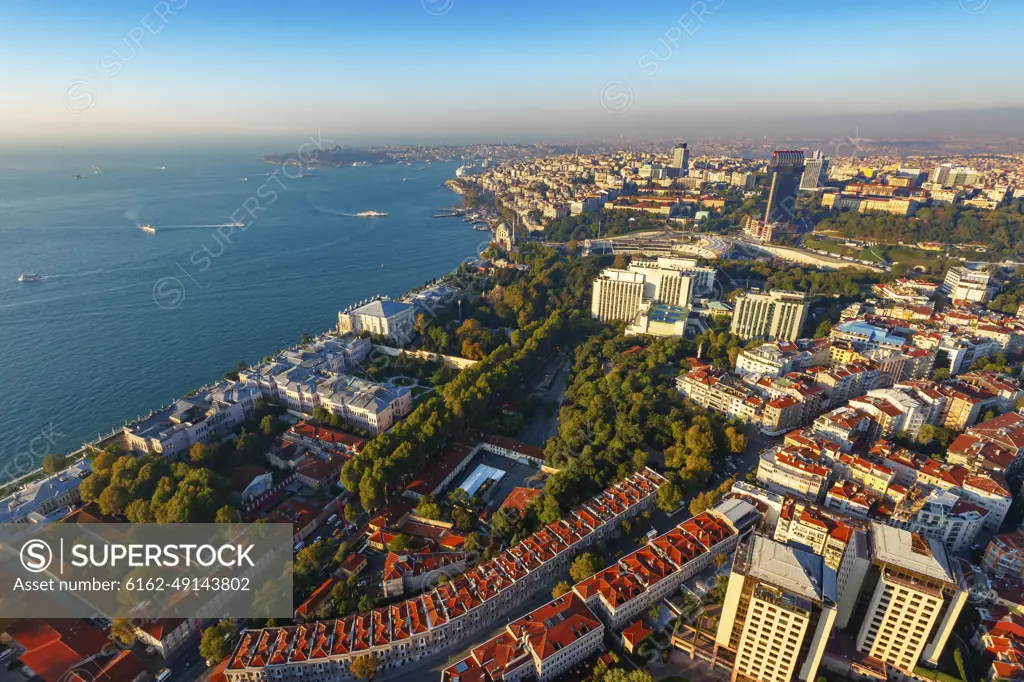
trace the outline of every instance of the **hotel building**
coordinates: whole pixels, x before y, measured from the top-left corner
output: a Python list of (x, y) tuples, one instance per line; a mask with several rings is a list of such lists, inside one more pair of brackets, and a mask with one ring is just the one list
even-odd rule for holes
[(413, 305), (380, 298), (357, 307), (353, 307), (340, 312), (338, 316), (338, 330), (340, 334), (352, 333), (359, 334), (365, 331), (375, 335), (385, 336), (399, 343), (404, 343), (410, 340), (414, 334), (415, 309)]
[(749, 291), (741, 294), (737, 297), (730, 331), (745, 340), (760, 338), (768, 340), (783, 340), (794, 341), (798, 338), (807, 314), (806, 296), (802, 293), (774, 290), (767, 293)]

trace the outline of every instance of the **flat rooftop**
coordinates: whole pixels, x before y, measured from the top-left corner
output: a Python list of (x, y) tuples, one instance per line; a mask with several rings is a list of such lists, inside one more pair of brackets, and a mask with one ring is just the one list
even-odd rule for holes
[(872, 523), (872, 531), (873, 554), (876, 560), (906, 569), (930, 578), (948, 583), (957, 583), (944, 547), (939, 542), (911, 532), (879, 523)]
[(821, 604), (827, 601), (838, 603), (835, 571), (824, 564), (823, 557), (770, 539), (756, 534), (753, 538), (753, 546), (747, 574), (795, 595)]

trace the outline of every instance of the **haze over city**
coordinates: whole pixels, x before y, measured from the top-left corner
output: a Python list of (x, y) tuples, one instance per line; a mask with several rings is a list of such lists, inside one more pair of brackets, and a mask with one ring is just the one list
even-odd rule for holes
[(48, 2), (6, 3), (0, 9), (0, 49), (10, 65), (0, 77), (0, 144), (31, 144), (50, 139), (77, 144), (191, 136), (283, 136), (321, 130), (344, 139), (389, 142), (391, 138), (472, 141), (499, 136), (525, 140), (591, 135), (754, 134), (845, 133), (858, 117), (877, 135), (918, 133), (913, 112), (932, 111), (925, 133), (1010, 132), (1021, 124), (1024, 94), (1007, 79), (1020, 65), (1018, 33), (1024, 19), (1022, 4), (997, 0), (866, 1), (824, 7), (816, 1), (706, 0), (690, 4), (657, 0), (635, 7), (616, 2), (476, 2), (468, 0), (406, 0), (292, 3), (169, 0), (152, 4), (118, 0), (95, 6), (56, 0)]

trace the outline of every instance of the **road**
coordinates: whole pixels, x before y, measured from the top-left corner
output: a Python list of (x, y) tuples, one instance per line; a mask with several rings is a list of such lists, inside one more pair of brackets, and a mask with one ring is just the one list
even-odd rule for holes
[(543, 407), (537, 410), (524, 430), (519, 437), (520, 441), (539, 447), (544, 447), (550, 437), (557, 435), (558, 427), (558, 408), (561, 404), (567, 386), (569, 370), (569, 361), (559, 352), (548, 364), (542, 377), (551, 372), (555, 373), (553, 380), (547, 390), (535, 394), (547, 403), (555, 405), (554, 412), (550, 413)]

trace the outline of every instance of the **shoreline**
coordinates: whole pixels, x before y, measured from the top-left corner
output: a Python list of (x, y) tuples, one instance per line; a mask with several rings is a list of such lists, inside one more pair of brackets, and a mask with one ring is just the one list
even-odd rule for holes
[[(47, 476), (42, 467), (42, 456), (38, 456), (38, 465), (31, 469), (22, 471), (18, 465), (18, 457), (25, 453), (15, 453), (9, 461), (0, 464), (0, 476), (4, 477), (0, 482), (0, 490), (7, 490), (6, 497), (34, 481)], [(123, 432), (124, 426), (132, 422), (127, 421), (105, 433), (97, 433), (97, 438), (84, 441), (77, 447), (68, 451), (55, 449), (44, 454), (61, 454), (68, 457), (68, 466), (87, 456), (90, 451), (100, 450), (99, 444)], [(408, 289), (398, 296), (398, 300), (424, 287), (430, 282), (457, 271), (464, 259), (455, 267)], [(218, 377), (192, 391), (201, 390), (220, 381), (224, 377)], [(440, 185), (460, 196), (462, 195), (449, 184), (453, 180), (447, 180)], [(329, 333), (332, 327), (311, 336), (315, 339)], [(297, 347), (305, 344), (297, 343), (275, 351), (276, 352)], [(183, 395), (172, 398), (169, 404), (188, 395), (191, 391)], [(338, 307), (338, 311), (343, 310), (345, 305)], [(15, 474), (7, 479), (13, 469)], [(153, 409), (161, 409), (164, 405)]]

